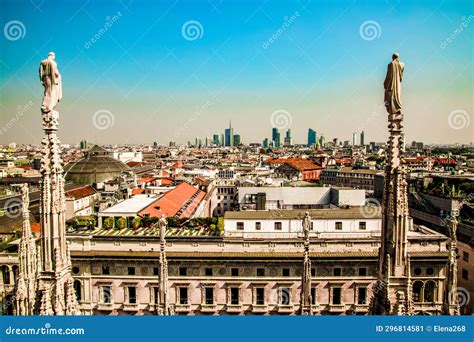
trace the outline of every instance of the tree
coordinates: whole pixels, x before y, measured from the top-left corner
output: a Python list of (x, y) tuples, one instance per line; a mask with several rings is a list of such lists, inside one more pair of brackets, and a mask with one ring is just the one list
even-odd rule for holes
[(105, 217), (103, 224), (104, 228), (109, 229), (113, 228), (114, 224), (114, 218), (112, 217), (107, 217), (106, 219)]
[(127, 219), (124, 217), (120, 217), (117, 221), (117, 228), (122, 229), (127, 227)]
[(132, 226), (134, 229), (138, 229), (141, 225), (142, 221), (141, 223), (142, 219), (141, 218), (137, 216), (138, 217), (135, 217), (132, 221)]

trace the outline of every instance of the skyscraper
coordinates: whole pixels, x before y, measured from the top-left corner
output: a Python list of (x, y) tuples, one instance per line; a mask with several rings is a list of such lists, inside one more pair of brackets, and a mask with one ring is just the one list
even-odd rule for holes
[(355, 132), (353, 132), (352, 137), (352, 145), (355, 146), (357, 142), (356, 140), (357, 138), (357, 133)]
[(232, 126), (230, 120), (229, 128), (227, 129), (225, 129), (225, 146), (231, 147), (234, 146), (234, 135)]
[(363, 130), (360, 134), (360, 145), (363, 146), (365, 145), (365, 134)]
[(272, 141), (275, 141), (277, 137), (277, 136), (279, 133), (278, 128), (274, 127), (273, 129), (272, 127)]
[(316, 131), (310, 128), (308, 130), (308, 146), (312, 146), (316, 145), (316, 139), (317, 141), (316, 135), (317, 135)]
[(241, 144), (241, 139), (239, 134), (234, 134), (233, 136), (233, 140), (234, 146), (237, 146)]
[(263, 141), (263, 146), (264, 148), (268, 148), (269, 146), (269, 139), (267, 138), (266, 137)]
[(218, 134), (214, 134), (213, 137), (213, 144), (217, 146), (219, 146), (220, 142), (219, 144), (219, 136)]
[(280, 139), (280, 134), (278, 128), (274, 127), (272, 130), (272, 137), (273, 147), (279, 147), (281, 146)]
[(289, 129), (286, 131), (286, 135), (284, 139), (284, 145), (287, 146), (291, 146), (293, 144), (291, 134), (291, 129)]

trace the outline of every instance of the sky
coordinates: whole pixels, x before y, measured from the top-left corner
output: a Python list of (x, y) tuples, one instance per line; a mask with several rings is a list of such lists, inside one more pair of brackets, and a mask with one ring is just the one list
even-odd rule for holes
[(56, 108), (60, 113), (60, 138), (63, 143), (76, 144), (83, 139), (100, 144), (150, 144), (155, 141), (166, 146), (170, 140), (182, 143), (223, 133), (230, 121), (244, 143), (261, 142), (275, 126), (283, 132), (290, 127), (295, 143), (306, 143), (308, 127), (327, 139), (352, 140), (352, 133), (364, 131), (366, 143), (387, 139), (387, 117), (383, 104), (383, 79), (393, 52), (398, 52), (405, 67), (402, 94), (406, 140), (440, 144), (469, 143), (473, 140), (473, 42), (474, 10), (470, 0), (435, 1), (389, 0), (385, 1), (247, 0), (172, 0), (147, 1), (143, 0), (99, 1), (0, 0), (0, 24), (3, 29), (0, 39), (0, 144), (20, 143), (39, 144), (42, 137), (40, 110), (43, 90), (38, 77), (38, 63), (54, 50), (63, 82), (63, 98)]

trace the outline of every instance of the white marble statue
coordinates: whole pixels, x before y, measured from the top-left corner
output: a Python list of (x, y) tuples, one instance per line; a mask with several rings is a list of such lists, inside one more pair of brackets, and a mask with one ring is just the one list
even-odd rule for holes
[(61, 76), (58, 70), (57, 64), (55, 61), (55, 52), (49, 52), (48, 57), (40, 62), (39, 73), (40, 81), (44, 88), (44, 95), (41, 109), (43, 113), (48, 113), (53, 110), (56, 105), (62, 98), (62, 89)]

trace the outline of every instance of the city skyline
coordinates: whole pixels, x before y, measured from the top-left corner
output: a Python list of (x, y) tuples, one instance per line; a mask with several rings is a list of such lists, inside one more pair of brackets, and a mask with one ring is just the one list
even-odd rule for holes
[[(139, 2), (106, 7), (77, 3), (67, 6), (46, 1), (39, 5), (26, 1), (10, 1), (2, 0), (4, 35), (0, 41), (0, 79), (1, 101), (0, 143), (37, 143), (41, 136), (39, 125), (37, 67), (31, 61), (45, 57), (50, 50), (55, 51), (61, 70), (66, 97), (58, 106), (62, 114), (62, 143), (77, 144), (83, 139), (99, 144), (131, 143), (138, 144), (157, 142), (166, 146), (170, 140), (182, 144), (199, 136), (204, 137), (222, 133), (231, 116), (234, 129), (238, 131), (244, 143), (259, 142), (269, 137), (275, 124), (282, 133), (291, 128), (294, 144), (306, 144), (307, 129), (311, 128), (328, 139), (350, 140), (353, 132), (365, 131), (366, 141), (386, 142), (386, 114), (380, 99), (380, 89), (391, 52), (399, 51), (409, 71), (404, 82), (404, 107), (406, 111), (406, 142), (421, 141), (428, 143), (471, 143), (473, 130), (471, 121), (472, 109), (472, 63), (470, 47), (473, 17), (467, 0), (420, 7), (405, 0), (393, 5), (384, 2), (370, 8), (347, 1), (330, 4), (314, 2), (266, 4), (261, 3), (226, 1), (216, 5), (181, 2), (164, 2), (162, 6), (144, 11)], [(55, 32), (54, 40), (46, 35), (40, 14), (53, 9), (61, 19), (51, 24)], [(21, 31), (19, 36), (9, 29), (14, 25)]]

